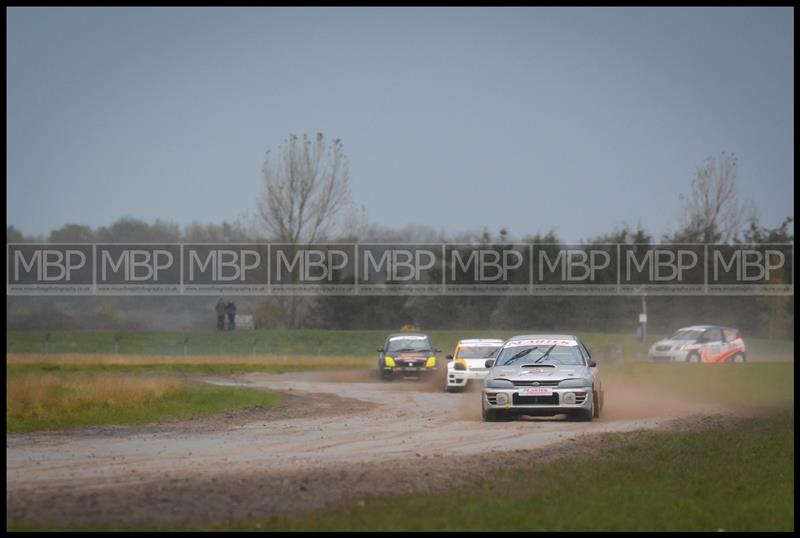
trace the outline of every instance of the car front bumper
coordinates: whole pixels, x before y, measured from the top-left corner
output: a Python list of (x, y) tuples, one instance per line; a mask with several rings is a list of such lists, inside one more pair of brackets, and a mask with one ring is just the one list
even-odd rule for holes
[(411, 377), (419, 377), (424, 375), (428, 375), (435, 371), (436, 367), (417, 366), (415, 367), (401, 366), (389, 367), (387, 366), (383, 368), (383, 374), (386, 376)]
[(470, 380), (484, 380), (488, 374), (488, 369), (481, 371), (462, 370), (448, 369), (447, 376), (447, 387), (463, 387), (467, 385)]
[(686, 362), (688, 354), (688, 351), (681, 350), (655, 351), (651, 350), (649, 353), (649, 357), (651, 361), (662, 362), (670, 361), (677, 362)]
[[(506, 389), (482, 388), (483, 407), (487, 410), (499, 410), (510, 413), (534, 415), (544, 415), (567, 414), (578, 411), (591, 409), (592, 405), (593, 391), (591, 388), (553, 388), (550, 396), (531, 396), (519, 394), (520, 388)], [(576, 394), (576, 404), (564, 403), (564, 396), (569, 393)], [(497, 403), (497, 394), (506, 394), (508, 403)]]

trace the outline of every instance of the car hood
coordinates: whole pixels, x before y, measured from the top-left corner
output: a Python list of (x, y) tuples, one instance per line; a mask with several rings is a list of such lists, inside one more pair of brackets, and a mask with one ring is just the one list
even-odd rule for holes
[(455, 365), (464, 362), (469, 370), (478, 371), (489, 371), (485, 364), (487, 359), (485, 358), (470, 358), (468, 359), (460, 358), (454, 361), (448, 361), (448, 368), (455, 369)]
[(396, 360), (413, 360), (426, 359), (430, 356), (432, 356), (432, 353), (416, 352), (400, 352), (396, 353), (390, 352), (386, 354)]
[(545, 380), (551, 380), (558, 381), (573, 378), (587, 378), (592, 375), (591, 368), (586, 366), (572, 365), (564, 365), (554, 366), (538, 365), (534, 367), (518, 367), (514, 366), (493, 368), (490, 373), (490, 378), (496, 378), (505, 379), (513, 381), (520, 380), (540, 381)]
[(668, 345), (672, 347), (678, 345), (683, 345), (687, 344), (694, 343), (695, 339), (675, 340), (669, 339), (666, 339), (655, 342), (654, 346), (663, 346)]

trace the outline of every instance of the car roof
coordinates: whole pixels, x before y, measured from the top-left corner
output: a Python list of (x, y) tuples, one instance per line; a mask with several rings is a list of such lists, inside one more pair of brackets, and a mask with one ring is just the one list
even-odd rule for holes
[(471, 344), (501, 344), (505, 341), (501, 339), (463, 339), (458, 341), (458, 345)]
[(397, 333), (394, 333), (390, 334), (385, 338), (391, 338), (396, 337), (407, 336), (424, 337), (429, 338), (428, 334), (423, 333), (409, 332), (401, 332)]
[(509, 341), (521, 340), (542, 339), (574, 340), (577, 341), (581, 341), (575, 335), (555, 334), (526, 334), (524, 335), (519, 335), (509, 338)]
[(723, 329), (734, 329), (734, 328), (716, 325), (697, 325), (693, 326), (684, 327), (677, 330), (679, 331), (692, 330), (704, 330), (716, 328)]

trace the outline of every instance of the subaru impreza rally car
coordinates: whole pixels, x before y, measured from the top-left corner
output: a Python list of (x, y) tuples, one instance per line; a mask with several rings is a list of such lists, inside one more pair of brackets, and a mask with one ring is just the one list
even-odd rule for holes
[(486, 366), (491, 368), (485, 380), (482, 392), (482, 410), (484, 421), (494, 421), (519, 415), (548, 416), (563, 414), (575, 419), (589, 421), (600, 416), (604, 402), (604, 393), (597, 365), (582, 342), (577, 337), (570, 335), (521, 335), (509, 339), (498, 352), (496, 359), (487, 359)]
[(465, 389), (471, 379), (476, 379), (484, 380), (489, 370), (485, 365), (485, 361), (493, 355), (503, 345), (504, 341), (499, 339), (465, 339), (458, 342), (453, 355), (447, 355), (447, 373), (445, 387), (446, 392), (457, 392)]
[(395, 333), (386, 337), (383, 347), (376, 349), (379, 353), (378, 362), (378, 369), (382, 379), (391, 379), (397, 376), (419, 379), (436, 371), (437, 365), (436, 353), (441, 351), (433, 348), (428, 336), (420, 333)]
[(649, 351), (649, 358), (654, 361), (660, 361), (720, 363), (725, 362), (741, 363), (746, 361), (746, 347), (737, 329), (719, 326), (699, 325), (682, 328), (667, 338), (659, 341), (652, 345)]

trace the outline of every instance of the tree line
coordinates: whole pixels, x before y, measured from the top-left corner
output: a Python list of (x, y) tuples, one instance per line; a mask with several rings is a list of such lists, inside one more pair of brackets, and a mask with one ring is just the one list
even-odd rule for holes
[[(327, 241), (350, 242), (468, 242), (499, 250), (511, 242), (534, 243), (563, 243), (552, 231), (516, 236), (505, 229), (447, 233), (425, 225), (410, 225), (397, 229), (369, 223), (351, 201), (349, 165), (341, 140), (328, 141), (321, 133), (314, 137), (289, 135), (281, 149), (267, 155), (262, 172), (262, 190), (250, 222), (196, 223), (183, 227), (168, 221), (145, 222), (134, 218), (122, 218), (108, 226), (93, 228), (80, 224), (67, 224), (43, 236), (28, 236), (9, 224), (6, 242), (275, 242), (298, 244)], [(408, 324), (430, 329), (518, 329), (635, 332), (641, 303), (638, 297), (608, 296), (597, 297), (523, 296), (341, 296), (295, 297), (238, 297), (239, 312), (254, 314), (258, 327), (272, 329), (318, 328), (327, 329), (395, 329)], [(793, 242), (792, 217), (787, 217), (777, 229), (761, 226), (752, 206), (741, 199), (736, 186), (737, 156), (724, 153), (701, 163), (682, 200), (676, 230), (656, 238), (641, 228), (625, 226), (582, 242), (638, 244), (685, 242), (748, 244)], [(185, 330), (212, 328), (215, 298), (209, 297), (7, 297), (7, 329), (104, 329), (165, 328)], [(765, 337), (793, 336), (793, 297), (769, 297), (655, 296), (647, 298), (651, 332), (667, 332), (682, 325), (705, 323), (737, 326), (745, 333)]]

